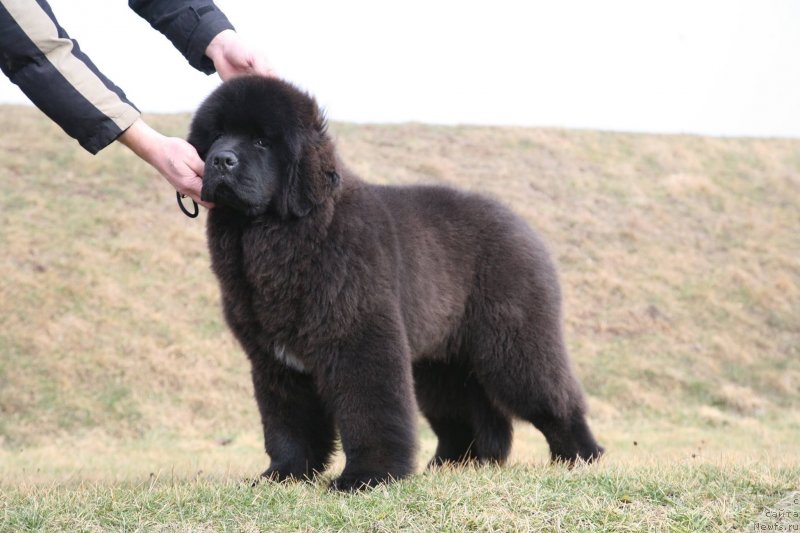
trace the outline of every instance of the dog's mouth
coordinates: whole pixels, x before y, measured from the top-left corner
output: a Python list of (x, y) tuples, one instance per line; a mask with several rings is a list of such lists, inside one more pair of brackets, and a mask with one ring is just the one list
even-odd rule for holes
[(254, 205), (246, 201), (247, 194), (241, 190), (237, 192), (225, 177), (212, 175), (211, 177), (206, 176), (201, 191), (201, 200), (214, 203), (218, 207), (226, 207), (232, 210), (248, 217), (252, 217), (260, 215), (266, 210), (266, 206)]
[(232, 188), (224, 181), (220, 179), (214, 180), (205, 180), (201, 192), (201, 200), (208, 202), (212, 202), (216, 204), (227, 204), (234, 208), (234, 204), (238, 203), (236, 195)]

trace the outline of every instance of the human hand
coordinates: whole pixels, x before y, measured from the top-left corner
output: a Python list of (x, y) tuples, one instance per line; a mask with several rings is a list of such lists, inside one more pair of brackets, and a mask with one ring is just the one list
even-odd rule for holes
[(206, 56), (211, 59), (221, 79), (225, 81), (234, 77), (250, 74), (254, 74), (271, 77), (276, 77), (275, 73), (265, 56), (248, 44), (233, 30), (224, 30), (214, 37), (206, 49)]
[(210, 209), (214, 204), (202, 201), (200, 197), (204, 167), (204, 163), (193, 146), (183, 139), (165, 136), (154, 130), (140, 118), (120, 136), (119, 140), (152, 166), (180, 193), (192, 198), (195, 202)]

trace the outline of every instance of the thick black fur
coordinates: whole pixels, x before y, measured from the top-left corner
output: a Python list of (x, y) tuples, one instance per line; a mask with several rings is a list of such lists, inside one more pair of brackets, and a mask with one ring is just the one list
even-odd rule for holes
[(524, 221), (494, 201), (478, 195), (439, 186), (396, 187), (371, 185), (358, 178), (338, 159), (316, 101), (286, 82), (249, 76), (226, 82), (203, 103), (193, 119), (189, 139), (206, 162), (202, 198), (217, 203), (208, 216), (208, 237), (213, 269), (219, 279), (225, 318), (250, 359), (255, 390), (271, 465), (263, 475), (276, 480), (305, 478), (326, 469), (338, 431), (346, 458), (345, 470), (331, 485), (338, 490), (354, 489), (408, 476), (414, 469), (416, 410), (418, 404), (440, 441), (431, 464), (471, 461), (503, 463), (509, 454), (514, 416), (531, 422), (547, 437), (553, 461), (595, 460), (603, 453), (586, 424), (583, 392), (572, 371), (562, 336), (559, 283), (554, 265), (543, 243)]

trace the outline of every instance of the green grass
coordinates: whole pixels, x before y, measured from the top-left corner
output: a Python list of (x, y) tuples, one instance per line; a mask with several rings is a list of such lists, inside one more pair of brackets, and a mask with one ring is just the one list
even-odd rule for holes
[(251, 488), (246, 481), (200, 475), (193, 479), (154, 476), (138, 482), (125, 482), (109, 486), (80, 482), (70, 486), (22, 487), (0, 495), (0, 530), (15, 531), (61, 530), (78, 531), (104, 530), (337, 531), (495, 531), (581, 530), (596, 531), (709, 531), (741, 529), (759, 513), (795, 487), (800, 468), (769, 468), (762, 465), (725, 466), (676, 464), (629, 467), (578, 468), (571, 471), (559, 466), (521, 466), (437, 471), (354, 496), (330, 493), (323, 483), (262, 484)]
[[(570, 471), (546, 465), (547, 451), (541, 434), (519, 423), (509, 466), (423, 473), (394, 486), (355, 496), (328, 494), (323, 483), (343, 467), (341, 456), (320, 483), (250, 488), (239, 481), (267, 467), (247, 363), (224, 324), (205, 246), (204, 215), (193, 221), (180, 214), (168, 184), (123, 148), (115, 145), (92, 158), (32, 108), (0, 106), (0, 311), (0, 530), (373, 530), (708, 530), (742, 528), (768, 505), (798, 487), (800, 457), (800, 281), (800, 140), (734, 139), (515, 128), (332, 124), (343, 159), (371, 182), (405, 184), (427, 182), (455, 185), (495, 196), (526, 218), (549, 242), (562, 272), (567, 343), (590, 400), (590, 423), (609, 453), (599, 465)], [(149, 117), (158, 129), (178, 136), (187, 131), (188, 115)], [(436, 444), (430, 429), (421, 422), (419, 466), (424, 465)]]

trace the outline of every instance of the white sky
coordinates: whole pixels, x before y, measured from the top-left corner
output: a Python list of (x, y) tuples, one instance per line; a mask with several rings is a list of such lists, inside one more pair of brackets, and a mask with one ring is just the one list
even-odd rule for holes
[[(393, 2), (341, 0), (244, 1), (217, 0), (240, 33), (267, 53), (280, 74), (313, 92), (333, 120), (371, 122), (477, 123), (727, 135), (800, 137), (800, 0), (549, 0), (496, 0), (485, 2), (440, 0)], [(51, 4), (61, 24), (106, 75), (125, 90), (131, 100), (146, 112), (191, 111), (219, 82), (216, 76), (207, 77), (193, 70), (167, 40), (126, 7), (124, 0), (51, 0)], [(25, 102), (24, 95), (0, 75), (0, 102)]]

